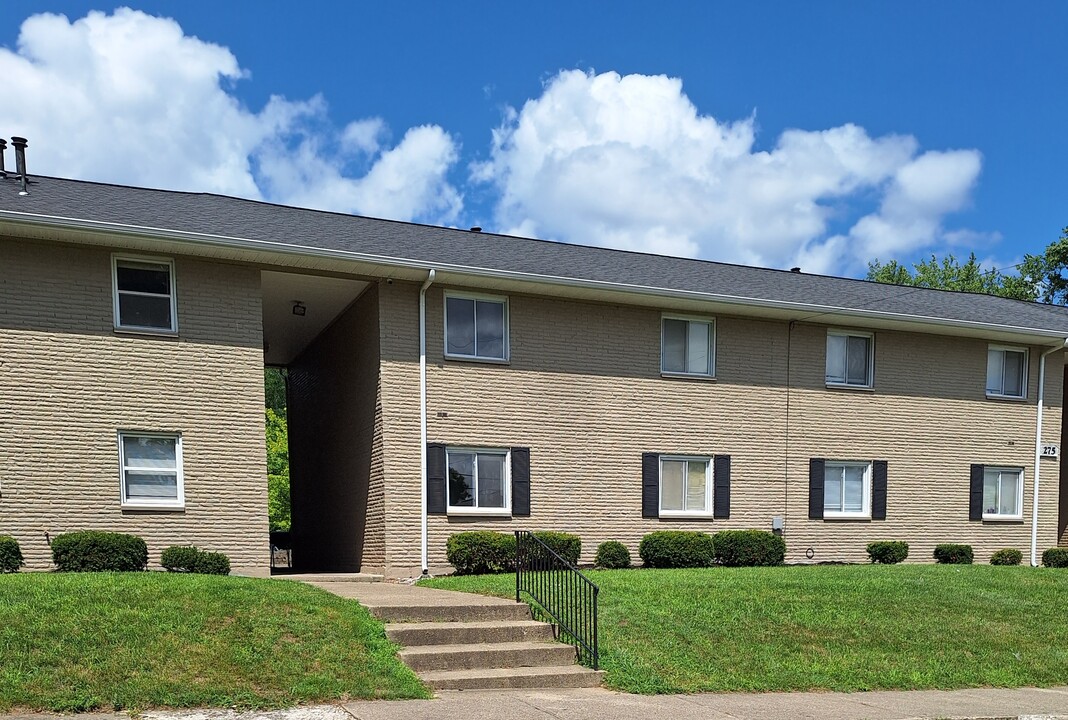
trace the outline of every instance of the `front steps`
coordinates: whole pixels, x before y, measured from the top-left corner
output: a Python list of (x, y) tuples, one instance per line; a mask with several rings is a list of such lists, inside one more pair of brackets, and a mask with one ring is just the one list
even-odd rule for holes
[(578, 688), (599, 686), (604, 673), (577, 665), (575, 647), (555, 641), (551, 625), (532, 620), (527, 605), (469, 595), (471, 604), (451, 603), (438, 599), (432, 604), (383, 604), (369, 607), (372, 613), (385, 622), (387, 637), (403, 647), (398, 656), (434, 690), (447, 690), (523, 688)]

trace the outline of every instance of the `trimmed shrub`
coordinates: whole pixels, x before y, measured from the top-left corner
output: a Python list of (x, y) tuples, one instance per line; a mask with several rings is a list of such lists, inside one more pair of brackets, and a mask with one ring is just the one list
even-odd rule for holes
[(649, 533), (642, 538), (639, 545), (639, 554), (645, 566), (652, 568), (682, 568), (709, 567), (715, 563), (715, 551), (712, 537), (706, 533), (694, 531), (682, 531), (668, 530)]
[(771, 532), (759, 530), (726, 530), (715, 533), (712, 538), (716, 561), (722, 565), (732, 567), (774, 566), (783, 564), (786, 550), (785, 540)]
[(1003, 566), (1008, 565), (1020, 565), (1022, 560), (1022, 553), (1018, 550), (1010, 548), (1007, 548), (996, 551), (991, 557), (990, 564)]
[(148, 560), (147, 546), (142, 538), (129, 534), (100, 531), (80, 531), (59, 535), (52, 540), (51, 545), (53, 561), (60, 572), (134, 571), (142, 571), (146, 568)]
[(1042, 564), (1047, 567), (1059, 568), (1068, 567), (1068, 548), (1054, 547), (1044, 551), (1042, 555)]
[(581, 554), (581, 541), (579, 536), (563, 532), (547, 531), (533, 532), (534, 536), (573, 566), (577, 565)]
[(908, 556), (909, 547), (907, 543), (903, 541), (878, 541), (868, 544), (866, 549), (872, 563), (881, 564), (897, 564), (903, 562)]
[(595, 563), (597, 567), (608, 569), (614, 569), (627, 568), (631, 567), (631, 557), (627, 548), (621, 543), (617, 541), (607, 541), (600, 544), (597, 549), (595, 559)]
[(12, 537), (4, 535), (0, 535), (0, 573), (11, 573), (18, 572), (20, 568), (24, 565), (24, 559), (18, 542)]
[(513, 570), (516, 551), (515, 539), (514, 535), (490, 531), (472, 531), (454, 534), (449, 537), (446, 544), (446, 554), (448, 562), (455, 568), (457, 575), (501, 573)]
[(161, 565), (171, 572), (178, 572), (219, 575), (229, 575), (230, 567), (229, 560), (224, 554), (203, 551), (193, 546), (172, 546), (164, 550), (161, 555)]
[(970, 545), (962, 544), (947, 544), (938, 544), (934, 550), (934, 557), (937, 563), (944, 564), (973, 564), (973, 550)]

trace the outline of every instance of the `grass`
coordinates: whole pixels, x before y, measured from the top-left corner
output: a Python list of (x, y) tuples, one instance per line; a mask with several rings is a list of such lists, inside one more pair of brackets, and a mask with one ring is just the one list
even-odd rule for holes
[[(600, 649), (608, 687), (644, 694), (709, 691), (752, 691), (908, 689), (1045, 686), (1068, 683), (1068, 624), (1063, 611), (1068, 602), (1068, 571), (1014, 567), (911, 565), (883, 566), (860, 565), (763, 568), (718, 568), (694, 570), (619, 570), (590, 572), (589, 577), (600, 586)], [(435, 578), (423, 585), (509, 597), (514, 597), (514, 575)]]
[(264, 708), (348, 698), (421, 698), (429, 695), (413, 673), (395, 658), (396, 647), (385, 638), (383, 627), (356, 603), (296, 582), (162, 573), (26, 573), (0, 576), (0, 712), (18, 708), (67, 712), (107, 709), (214, 706)]

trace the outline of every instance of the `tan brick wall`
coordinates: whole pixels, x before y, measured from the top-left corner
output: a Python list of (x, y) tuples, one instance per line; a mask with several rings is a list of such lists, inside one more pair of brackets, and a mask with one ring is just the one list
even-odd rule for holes
[[(784, 515), (790, 561), (805, 561), (804, 549), (814, 547), (814, 561), (865, 560), (864, 546), (872, 539), (899, 538), (911, 542), (913, 561), (927, 561), (936, 542), (972, 542), (981, 561), (1000, 546), (1028, 550), (1038, 349), (1032, 347), (1028, 402), (1000, 402), (985, 399), (986, 341), (910, 333), (876, 332), (875, 391), (836, 391), (824, 387), (825, 325), (798, 325), (725, 316), (717, 317), (717, 380), (662, 378), (659, 373), (659, 310), (510, 295), (511, 362), (503, 365), (443, 359), (442, 287), (428, 291), (428, 439), (451, 444), (531, 448), (531, 518), (478, 519), (432, 516), (429, 520), (430, 565), (443, 566), (445, 541), (449, 534), (470, 529), (557, 529), (581, 534), (586, 562), (604, 539), (623, 540), (635, 555), (642, 534), (658, 529), (770, 528), (773, 516)], [(397, 284), (383, 294), (383, 385), (387, 496), (387, 565), (402, 575), (418, 569), (419, 541), (417, 287)], [(641, 453), (645, 451), (696, 454), (729, 454), (733, 458), (730, 520), (674, 520), (641, 518)], [(807, 520), (809, 457), (889, 460), (888, 520), (860, 522)], [(968, 522), (968, 469), (973, 461), (1026, 467), (1025, 521), (1016, 523)], [(1055, 462), (1045, 461), (1039, 548), (1055, 544), (1058, 471)], [(1061, 360), (1058, 353), (1047, 361), (1046, 440), (1056, 442), (1060, 430)], [(786, 391), (788, 347), (792, 390)], [(787, 444), (787, 395), (790, 423)]]
[[(258, 269), (175, 257), (180, 335), (176, 338), (115, 333), (112, 327), (111, 255), (105, 250), (0, 239), (0, 531), (18, 538), (30, 569), (49, 569), (51, 560), (44, 535), (82, 529), (103, 529), (137, 533), (147, 540), (153, 566), (166, 545), (186, 542), (229, 555), (234, 571), (266, 573), (268, 560), (263, 400), (261, 312)], [(183, 433), (186, 508), (183, 512), (121, 510), (116, 432), (120, 429)]]
[(289, 369), (288, 405), (291, 487), (293, 518), (293, 567), (303, 570), (353, 571), (381, 569), (384, 565), (384, 539), (381, 513), (382, 497), (381, 437), (377, 431), (380, 415), (378, 404), (379, 357), (378, 287), (372, 286), (309, 345)]

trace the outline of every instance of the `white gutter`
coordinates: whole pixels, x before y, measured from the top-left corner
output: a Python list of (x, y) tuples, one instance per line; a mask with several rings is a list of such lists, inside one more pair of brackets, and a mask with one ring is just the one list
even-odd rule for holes
[(1034, 476), (1030, 563), (1033, 568), (1038, 566), (1037, 546), (1041, 457), (1044, 398), (1044, 386), (1045, 364), (1046, 357), (1055, 352), (1068, 349), (1068, 337), (1062, 345), (1047, 349), (1040, 356), (1037, 401), (1037, 418), (1036, 422)]
[(430, 269), (426, 280), (420, 288), (419, 301), (419, 329), (420, 351), (419, 367), (420, 377), (420, 419), (421, 525), (421, 561), (422, 575), (428, 575), (428, 535), (427, 512), (427, 388), (426, 377), (426, 314), (425, 293), (435, 279), (436, 270)]
[(359, 262), (390, 268), (426, 270), (430, 268), (469, 276), (574, 287), (603, 291), (617, 291), (631, 294), (800, 312), (808, 314), (864, 318), (878, 318), (937, 326), (966, 328), (988, 332), (1001, 332), (1064, 339), (1061, 331), (967, 320), (951, 319), (908, 313), (890, 312), (784, 300), (774, 300), (737, 295), (658, 287), (619, 282), (577, 278), (446, 263), (430, 263), (420, 260), (344, 250), (319, 248), (280, 242), (184, 231), (0, 210), (0, 220), (31, 226), (48, 226), (74, 230), (191, 243), (218, 247), (277, 253), (314, 258)]

